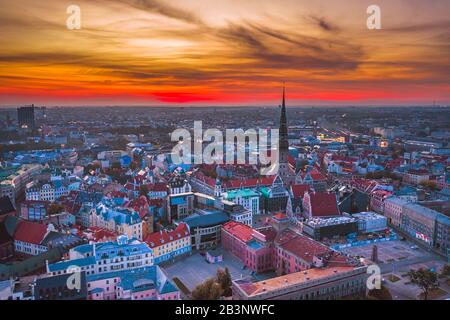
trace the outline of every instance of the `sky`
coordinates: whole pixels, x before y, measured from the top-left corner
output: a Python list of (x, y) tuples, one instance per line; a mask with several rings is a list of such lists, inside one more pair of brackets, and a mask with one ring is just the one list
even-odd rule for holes
[[(308, 106), (313, 105), (426, 105), (450, 103), (450, 1), (446, 0), (271, 0), (46, 0), (0, 0), (0, 106), (13, 106), (27, 104), (54, 106), (112, 105), (186, 106), (193, 105), (279, 105), (282, 82), (286, 83), (288, 105)], [(381, 30), (369, 30), (366, 25), (368, 5), (377, 4), (381, 10)], [(66, 25), (68, 5), (78, 5), (81, 11), (81, 30), (69, 30)]]

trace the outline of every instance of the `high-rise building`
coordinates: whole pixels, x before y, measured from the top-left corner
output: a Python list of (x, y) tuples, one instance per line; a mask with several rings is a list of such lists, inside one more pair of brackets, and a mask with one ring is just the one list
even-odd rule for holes
[(35, 109), (34, 105), (29, 106), (21, 107), (17, 109), (18, 117), (18, 123), (19, 127), (26, 128), (33, 130), (35, 129)]
[(288, 133), (286, 112), (285, 99), (285, 88), (283, 85), (283, 91), (281, 111), (279, 129), (279, 163), (278, 174), (281, 178), (285, 186), (289, 186), (294, 182), (295, 178), (295, 172), (290, 166), (288, 160), (289, 150)]

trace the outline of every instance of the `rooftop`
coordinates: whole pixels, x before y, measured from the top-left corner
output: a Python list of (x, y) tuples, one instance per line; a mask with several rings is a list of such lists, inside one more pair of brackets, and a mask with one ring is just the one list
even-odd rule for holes
[(277, 277), (257, 282), (251, 282), (247, 280), (238, 280), (234, 282), (249, 296), (254, 296), (275, 291), (281, 289), (288, 289), (297, 285), (311, 283), (316, 280), (320, 280), (344, 274), (352, 271), (356, 268), (349, 266), (345, 267), (321, 268), (310, 269), (303, 271)]
[(321, 218), (314, 218), (308, 220), (304, 223), (312, 227), (316, 227), (329, 226), (343, 224), (349, 223), (356, 222), (356, 220), (352, 218), (348, 217), (332, 217), (334, 218), (329, 218), (325, 219)]
[(249, 226), (242, 223), (237, 222), (233, 221), (230, 221), (225, 224), (224, 224), (222, 228), (226, 231), (233, 235), (235, 237), (244, 242), (248, 242), (249, 241), (253, 238), (252, 233), (253, 233), (253, 229)]
[(236, 189), (238, 190), (234, 190), (227, 192), (226, 191), (225, 197), (228, 199), (233, 199), (239, 197), (247, 198), (248, 197), (258, 197), (259, 195), (254, 190), (248, 189)]
[(324, 193), (314, 192), (309, 194), (311, 206), (311, 210), (312, 216), (327, 216), (340, 215), (339, 208), (338, 210), (336, 195), (332, 193)]
[(221, 211), (215, 211), (205, 214), (201, 214), (195, 213), (192, 215), (184, 219), (183, 221), (188, 224), (190, 228), (203, 227), (207, 227), (225, 223), (229, 220), (228, 216), (225, 212)]
[(330, 248), (310, 238), (303, 235), (297, 233), (289, 229), (287, 229), (278, 234), (275, 241), (278, 246), (296, 256), (309, 263), (313, 263), (313, 258), (319, 256), (323, 255), (332, 251)]
[(151, 248), (157, 247), (171, 242), (177, 240), (190, 236), (189, 228), (185, 223), (181, 223), (173, 230), (163, 230), (159, 232), (155, 232), (147, 236), (144, 240), (149, 246)]

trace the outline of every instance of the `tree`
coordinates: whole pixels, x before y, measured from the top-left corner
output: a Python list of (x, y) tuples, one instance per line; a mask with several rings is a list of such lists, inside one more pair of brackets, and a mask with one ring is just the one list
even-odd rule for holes
[(411, 270), (408, 274), (412, 283), (416, 285), (420, 288), (421, 288), (423, 294), (424, 300), (427, 300), (429, 292), (433, 289), (437, 288), (438, 286), (438, 280), (437, 273), (431, 271), (427, 269), (421, 268), (419, 270), (415, 271), (416, 270)]
[(220, 285), (216, 282), (214, 278), (209, 278), (211, 279), (208, 279), (204, 282), (196, 286), (194, 290), (192, 292), (192, 298), (195, 300), (215, 300), (219, 299), (222, 293), (222, 290)]
[(368, 297), (369, 299), (380, 300), (392, 300), (392, 296), (388, 288), (382, 285), (380, 289), (374, 289), (369, 291), (368, 293)]
[(47, 214), (50, 216), (58, 214), (62, 212), (65, 208), (65, 206), (60, 204), (54, 203), (52, 204), (51, 204), (47, 210)]
[(112, 169), (121, 169), (121, 163), (117, 161), (115, 162), (113, 162), (111, 166)]
[(437, 189), (437, 184), (433, 181), (431, 181), (427, 180), (429, 181), (424, 181), (420, 183), (420, 187), (421, 186), (425, 189), (431, 191), (433, 191)]
[(441, 273), (442, 276), (448, 276), (446, 277), (450, 276), (450, 264), (446, 264), (446, 266), (445, 264), (442, 270)]
[(225, 267), (225, 270), (224, 270), (220, 268), (217, 270), (217, 281), (221, 287), (223, 296), (231, 296), (232, 292), (232, 281), (230, 273), (228, 267)]

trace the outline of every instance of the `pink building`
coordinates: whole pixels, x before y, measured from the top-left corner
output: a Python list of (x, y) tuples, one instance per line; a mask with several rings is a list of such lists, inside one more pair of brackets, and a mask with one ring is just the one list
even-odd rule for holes
[(275, 234), (271, 227), (264, 230), (257, 230), (253, 229), (247, 225), (235, 221), (231, 221), (223, 225), (221, 237), (223, 248), (237, 257), (250, 269), (255, 272), (264, 272), (269, 270), (273, 270), (273, 241)]
[(276, 268), (279, 274), (287, 274), (297, 272), (315, 267), (321, 267), (323, 264), (323, 257), (332, 252), (330, 248), (312, 239), (297, 233), (289, 229), (286, 229), (279, 233), (275, 239), (276, 253)]
[(371, 193), (370, 202), (370, 206), (371, 210), (380, 214), (384, 214), (384, 201), (393, 194), (392, 193), (392, 192), (385, 190), (376, 190)]
[(396, 227), (400, 227), (400, 226), (402, 222), (402, 218), (403, 208), (409, 201), (396, 197), (388, 197), (384, 202), (384, 214), (387, 219), (388, 223)]
[(302, 235), (297, 232), (286, 227), (283, 223), (285, 216), (280, 214), (272, 219), (272, 226), (256, 230), (244, 224), (232, 221), (223, 225), (222, 230), (222, 242), (224, 249), (228, 251), (240, 259), (248, 268), (257, 273), (276, 270), (280, 274), (287, 274), (304, 270), (316, 267), (328, 266), (333, 263), (337, 262), (339, 264), (346, 262), (346, 257), (340, 255), (321, 243)]

